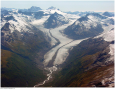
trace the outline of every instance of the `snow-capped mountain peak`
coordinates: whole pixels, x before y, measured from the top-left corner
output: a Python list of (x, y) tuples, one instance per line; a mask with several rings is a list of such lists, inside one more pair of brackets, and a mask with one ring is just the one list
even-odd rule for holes
[(55, 9), (57, 8), (52, 6), (47, 9), (48, 10), (57, 10)]
[(35, 12), (43, 9), (39, 8), (41, 7), (32, 6), (32, 7), (28, 9), (28, 11)]
[(66, 24), (70, 21), (63, 16), (64, 15), (59, 14), (56, 12), (50, 16), (44, 24), (45, 27), (48, 28), (54, 28), (60, 26), (64, 24)]
[(49, 8), (45, 10), (40, 10), (44, 12), (44, 14), (54, 14), (56, 11), (59, 15), (60, 14), (64, 15), (67, 14), (61, 11), (55, 7), (52, 6), (50, 7)]
[(58, 14), (65, 15), (67, 14), (63, 12), (58, 9), (54, 8), (56, 9), (52, 8), (54, 9), (41, 10), (42, 12), (43, 10), (44, 14), (54, 14), (56, 11)]

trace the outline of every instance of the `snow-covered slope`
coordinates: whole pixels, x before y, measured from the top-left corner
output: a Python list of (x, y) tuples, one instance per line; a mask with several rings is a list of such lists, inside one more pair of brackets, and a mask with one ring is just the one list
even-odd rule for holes
[(56, 12), (59, 14), (63, 14), (61, 15), (67, 14), (61, 11), (55, 7), (52, 6), (50, 7), (49, 8), (45, 10), (40, 10), (45, 12), (43, 13), (46, 14), (54, 14)]
[(4, 23), (9, 23), (9, 29), (11, 30), (11, 34), (14, 30), (16, 30), (20, 32), (28, 32), (26, 31), (31, 32), (32, 27), (29, 23), (29, 19), (30, 19), (32, 18), (26, 15), (20, 14), (19, 13), (17, 14), (10, 13), (12, 14), (4, 16), (4, 18), (2, 18), (2, 23), (1, 27), (2, 27), (6, 24)]
[[(18, 16), (14, 15), (12, 16), (18, 21), (14, 21), (12, 20), (8, 21), (10, 24), (11, 25), (10, 28), (12, 31), (17, 30), (20, 32), (24, 31), (28, 31), (30, 30), (25, 27), (28, 26), (29, 26), (25, 21), (23, 17), (18, 18)], [(13, 27), (14, 25), (15, 27), (16, 28)]]

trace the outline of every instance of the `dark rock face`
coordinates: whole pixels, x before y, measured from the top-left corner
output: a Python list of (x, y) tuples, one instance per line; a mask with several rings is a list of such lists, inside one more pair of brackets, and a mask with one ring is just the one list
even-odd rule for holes
[(10, 23), (6, 23), (2, 28), (1, 31), (10, 31), (9, 27)]
[(35, 12), (34, 14), (34, 18), (39, 19), (43, 16), (44, 16), (44, 12), (40, 11), (39, 12)]
[(114, 40), (113, 42), (112, 40), (110, 44), (114, 44)]
[(84, 21), (88, 21), (88, 17), (86, 16), (82, 17), (77, 20), (81, 22)]
[(108, 87), (110, 85), (103, 85), (102, 82), (98, 81), (93, 81), (95, 82), (90, 82), (88, 85), (88, 87)]
[(9, 11), (2, 9), (1, 10), (1, 20), (4, 16), (5, 15), (9, 15)]
[(45, 28), (54, 28), (60, 26), (64, 24), (67, 24), (69, 21), (67, 19), (66, 20), (64, 16), (55, 12), (55, 13), (50, 16), (44, 24)]
[(24, 12), (21, 10), (19, 10), (18, 13), (20, 13), (31, 16), (33, 13), (34, 12), (27, 12), (29, 11)]
[(9, 21), (9, 20), (18, 21), (16, 20), (15, 20), (13, 16), (10, 16), (6, 17), (3, 19)]
[(115, 15), (113, 14), (108, 12), (104, 12), (103, 14), (104, 16), (113, 17)]
[(33, 6), (27, 10), (30, 12), (35, 12), (41, 10), (43, 10), (39, 7)]
[[(74, 25), (74, 24), (68, 27), (64, 30), (64, 34), (66, 34), (69, 38), (76, 39), (81, 39), (89, 37), (93, 37), (97, 35), (102, 32), (103, 32), (103, 29), (101, 25), (99, 24), (95, 27), (91, 26), (90, 29), (86, 30), (88, 29), (82, 24)], [(72, 28), (73, 27), (75, 28)]]
[(55, 10), (57, 8), (52, 6), (47, 9), (50, 9)]

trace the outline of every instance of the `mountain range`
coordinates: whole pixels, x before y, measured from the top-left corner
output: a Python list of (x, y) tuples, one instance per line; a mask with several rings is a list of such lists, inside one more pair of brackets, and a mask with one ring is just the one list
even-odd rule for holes
[(69, 36), (68, 37), (75, 39), (80, 39), (88, 37), (93, 37), (103, 32), (104, 31), (102, 27), (103, 24), (105, 26), (110, 24), (114, 25), (114, 20), (112, 19), (108, 19), (108, 18), (97, 13), (89, 13), (91, 14), (86, 14), (86, 15), (78, 19), (71, 25), (67, 27), (64, 31), (65, 34)]
[(63, 12), (56, 8), (52, 6), (45, 10), (44, 10), (39, 7), (33, 6), (28, 9), (1, 8), (1, 87), (114, 87), (114, 14), (110, 12), (99, 13), (93, 12)]

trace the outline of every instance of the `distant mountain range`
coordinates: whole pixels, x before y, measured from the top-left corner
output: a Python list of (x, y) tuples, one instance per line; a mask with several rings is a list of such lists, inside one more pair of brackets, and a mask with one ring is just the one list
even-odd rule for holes
[(33, 6), (31, 8), (27, 9), (19, 9), (19, 12), (36, 12), (40, 10), (43, 10), (39, 7)]

